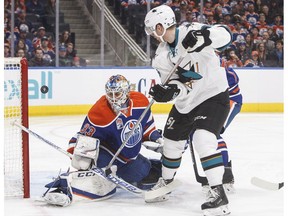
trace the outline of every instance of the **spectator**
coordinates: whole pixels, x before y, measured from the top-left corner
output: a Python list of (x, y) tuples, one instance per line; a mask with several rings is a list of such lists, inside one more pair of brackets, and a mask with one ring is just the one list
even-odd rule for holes
[[(24, 2), (26, 1), (22, 0), (15, 0), (14, 12), (17, 14), (18, 12), (22, 10), (25, 11), (26, 9), (25, 3)], [(10, 14), (11, 12), (11, 0), (5, 0), (4, 3), (4, 7), (5, 11), (9, 12)]]
[(56, 12), (56, 0), (48, 0), (48, 2), (46, 6), (45, 7), (45, 13), (46, 15), (55, 16)]
[(188, 11), (187, 10), (185, 19), (180, 22), (179, 25), (188, 25), (192, 23), (195, 18), (195, 13), (193, 17), (193, 12), (192, 11)]
[(214, 11), (214, 10), (212, 6), (213, 6), (213, 4), (212, 0), (206, 0), (204, 6), (203, 11), (203, 15), (204, 13), (207, 17), (207, 15), (212, 13), (212, 16)]
[[(280, 1), (276, 0), (270, 0), (269, 3), (269, 8), (271, 9), (270, 12), (271, 17), (274, 17), (274, 21), (275, 21), (275, 17), (283, 13), (283, 7), (280, 6)], [(283, 2), (282, 3), (283, 5)]]
[(34, 31), (34, 27), (30, 21), (26, 20), (26, 12), (21, 10), (21, 11), (18, 12), (16, 21), (15, 22), (15, 26), (18, 27), (19, 30), (23, 30), (23, 31), (25, 30), (27, 32), (32, 32)]
[(214, 21), (214, 16), (212, 12), (210, 13), (206, 13), (207, 21), (206, 19), (206, 24), (211, 25), (217, 24), (216, 23), (215, 19)]
[(262, 36), (263, 36), (263, 33), (268, 31), (268, 26), (265, 20), (266, 20), (265, 14), (264, 13), (260, 13), (259, 16), (259, 20), (256, 25), (256, 26), (259, 30), (259, 35)]
[(49, 62), (45, 61), (43, 58), (43, 52), (41, 48), (39, 47), (37, 48), (36, 48), (34, 52), (35, 52), (34, 57), (29, 60), (28, 62), (28, 66), (32, 67), (36, 67), (51, 66)]
[(9, 43), (5, 43), (4, 46), (4, 57), (11, 57), (10, 47)]
[(229, 14), (224, 14), (223, 18), (224, 24), (228, 26), (229, 27), (232, 32), (234, 28), (235, 28), (233, 24), (231, 22), (231, 15)]
[(221, 7), (222, 13), (223, 15), (230, 14), (231, 14), (231, 8), (229, 4), (228, 5), (226, 0), (218, 0), (218, 3), (214, 5), (216, 9), (218, 6), (220, 10)]
[(59, 44), (62, 45), (67, 46), (67, 44), (72, 42), (72, 40), (71, 40), (69, 31), (63, 31), (61, 35), (59, 40)]
[(239, 43), (244, 41), (247, 34), (247, 30), (243, 27), (242, 22), (237, 20), (236, 22), (233, 30), (231, 30), (233, 38), (233, 40), (235, 43)]
[(284, 57), (283, 46), (283, 41), (281, 40), (277, 40), (279, 41), (276, 41), (275, 47), (267, 56), (267, 66), (274, 67), (283, 67), (284, 65), (283, 61)]
[[(34, 48), (31, 40), (27, 38), (27, 32), (28, 34), (27, 30), (20, 29), (19, 38), (18, 40), (22, 39), (23, 40), (25, 41), (26, 46), (28, 46), (28, 49), (26, 50), (29, 54), (31, 57), (34, 50)], [(15, 41), (15, 45), (17, 42), (17, 41)]]
[(251, 52), (247, 51), (246, 46), (246, 42), (244, 41), (240, 43), (239, 43), (237, 47), (237, 50), (235, 52), (239, 59), (241, 60), (242, 64), (244, 64), (249, 58)]
[(180, 10), (180, 6), (181, 0), (171, 0), (173, 1), (169, 1), (168, 6), (170, 6), (175, 13), (176, 10)]
[(268, 25), (272, 24), (273, 20), (273, 17), (272, 17), (268, 6), (267, 5), (263, 5), (262, 8), (261, 12), (265, 15), (265, 19)]
[(245, 19), (251, 24), (249, 25), (255, 26), (259, 19), (259, 14), (255, 12), (255, 7), (253, 3), (248, 3), (248, 8), (246, 12), (245, 13)]
[(251, 53), (254, 48), (255, 50), (254, 44), (252, 38), (252, 34), (250, 33), (251, 34), (247, 34), (245, 37), (246, 48), (247, 52), (249, 52), (250, 55)]
[(256, 50), (257, 52), (258, 50), (258, 54), (259, 62), (260, 60), (263, 64), (263, 66), (266, 66), (267, 50), (266, 52), (265, 46), (263, 42), (259, 42), (261, 43), (258, 43)]
[(32, 54), (33, 53), (29, 52), (29, 49), (28, 44), (27, 46), (24, 39), (19, 39), (16, 44), (15, 49), (15, 55), (19, 49), (22, 49), (23, 50), (25, 55), (28, 61), (32, 56)]
[(183, 0), (180, 2), (180, 17), (181, 15), (180, 19), (180, 23), (184, 22), (186, 19), (187, 6), (187, 2)]
[(72, 59), (68, 57), (67, 57), (66, 53), (66, 49), (65, 45), (61, 45), (59, 48), (59, 66), (65, 67), (68, 66), (72, 66), (72, 63), (73, 59)]
[(254, 46), (258, 46), (256, 45), (259, 44), (262, 40), (263, 39), (259, 34), (259, 29), (255, 26), (251, 28), (251, 31), (250, 29), (252, 36), (251, 34)]
[(226, 56), (227, 60), (226, 61), (226, 67), (230, 67), (234, 68), (239, 67), (243, 67), (243, 64), (239, 58), (235, 53), (235, 50), (234, 50), (230, 48), (231, 49), (227, 49), (226, 54), (227, 52)]
[(263, 67), (263, 63), (259, 61), (258, 54), (258, 52), (256, 51), (252, 51), (251, 56), (251, 58), (250, 58), (245, 62), (244, 67)]
[(25, 54), (25, 51), (22, 49), (18, 49), (16, 53), (16, 57), (26, 57), (27, 58)]
[(282, 21), (282, 16), (278, 14), (276, 15), (275, 15), (274, 19), (274, 23), (272, 25), (273, 31), (278, 37), (278, 39), (282, 39), (283, 38), (284, 28)]
[(232, 5), (231, 10), (233, 15), (238, 14), (240, 16), (244, 16), (245, 12), (244, 4), (244, 0), (239, 0), (235, 3), (237, 4)]
[(28, 13), (32, 13), (36, 15), (39, 15), (40, 17), (44, 15), (45, 14), (45, 10), (44, 7), (40, 1), (36, 0), (31, 0), (26, 3), (26, 12)]
[(272, 26), (269, 26), (268, 28), (268, 32), (270, 40), (274, 41), (275, 42), (279, 40), (279, 39), (278, 35), (274, 32)]
[[(43, 38), (46, 34), (46, 30), (45, 27), (41, 26), (40, 28), (39, 26), (37, 33), (37, 37), (34, 38), (32, 42), (33, 42), (33, 44), (34, 48), (41, 47), (41, 42), (42, 36)], [(55, 48), (54, 47), (52, 42), (50, 41), (52, 40), (49, 40), (48, 47), (51, 49)]]
[(220, 24), (220, 20), (223, 20), (222, 6), (220, 5), (216, 7), (215, 8), (214, 14), (214, 18), (218, 24), (219, 22)]
[(77, 51), (78, 50), (74, 49), (74, 47), (73, 43), (68, 43), (66, 47), (66, 53), (67, 57), (71, 58), (72, 60), (75, 56), (76, 58)]
[(275, 42), (271, 40), (270, 39), (269, 37), (271, 36), (269, 34), (267, 30), (266, 32), (264, 32), (262, 36), (263, 38), (262, 42), (264, 43), (265, 47), (265, 48), (267, 51), (267, 53), (270, 53), (275, 47)]
[(43, 52), (43, 59), (48, 62), (51, 63), (55, 58), (55, 53), (52, 49), (48, 47), (49, 41), (48, 37), (44, 36), (41, 39), (41, 48)]

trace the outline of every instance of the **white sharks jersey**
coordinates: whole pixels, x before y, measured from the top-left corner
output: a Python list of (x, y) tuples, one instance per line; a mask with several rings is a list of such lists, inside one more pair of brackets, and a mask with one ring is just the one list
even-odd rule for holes
[[(215, 53), (215, 49), (227, 46), (231, 41), (231, 33), (222, 25), (216, 25), (214, 26), (209, 26), (210, 35), (209, 37), (212, 42), (209, 46), (204, 47), (200, 52), (193, 52), (193, 50), (203, 44), (203, 37), (199, 37), (196, 45), (191, 49), (187, 49), (188, 53), (182, 61), (180, 65), (183, 69), (199, 73), (202, 77), (201, 79), (192, 81), (188, 83), (182, 83), (178, 80), (179, 76), (175, 72), (168, 83), (176, 83), (181, 91), (177, 97), (175, 103), (176, 108), (179, 112), (184, 114), (189, 112), (204, 101), (226, 90), (228, 86), (225, 69), (221, 67), (219, 58)], [(176, 29), (175, 47), (170, 46), (167, 42), (162, 42), (158, 47), (152, 62), (152, 67), (158, 71), (162, 82), (163, 82), (180, 56), (185, 55), (186, 51), (182, 45), (182, 41), (190, 30), (199, 30), (205, 25), (198, 23), (194, 23), (188, 26), (181, 26)]]

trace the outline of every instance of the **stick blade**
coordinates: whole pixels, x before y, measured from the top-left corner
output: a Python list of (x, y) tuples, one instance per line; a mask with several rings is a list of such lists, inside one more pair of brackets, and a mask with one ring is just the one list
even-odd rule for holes
[(284, 182), (278, 183), (271, 182), (261, 179), (257, 177), (252, 177), (251, 180), (251, 184), (253, 184), (253, 185), (263, 189), (276, 191), (277, 190), (281, 189), (284, 185)]

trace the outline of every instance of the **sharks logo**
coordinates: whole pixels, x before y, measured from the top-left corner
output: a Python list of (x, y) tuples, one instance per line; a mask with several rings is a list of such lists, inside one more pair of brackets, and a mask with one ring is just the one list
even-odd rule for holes
[[(142, 136), (143, 132), (142, 126), (140, 123), (139, 126), (136, 128), (135, 129), (132, 136), (129, 139), (125, 146), (128, 148), (133, 148), (138, 143), (142, 140)], [(136, 124), (137, 121), (134, 118), (133, 120), (129, 120), (124, 126), (121, 135), (121, 140), (124, 141), (129, 134), (130, 136), (130, 134), (132, 130)]]

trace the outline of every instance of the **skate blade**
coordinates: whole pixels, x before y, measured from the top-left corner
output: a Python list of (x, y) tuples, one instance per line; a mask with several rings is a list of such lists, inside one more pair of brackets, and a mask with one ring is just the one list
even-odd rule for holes
[(204, 216), (222, 216), (229, 215), (231, 213), (228, 208), (228, 205), (224, 205), (217, 208), (215, 208), (207, 209), (203, 210)]

